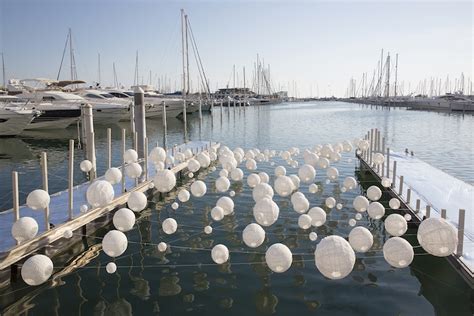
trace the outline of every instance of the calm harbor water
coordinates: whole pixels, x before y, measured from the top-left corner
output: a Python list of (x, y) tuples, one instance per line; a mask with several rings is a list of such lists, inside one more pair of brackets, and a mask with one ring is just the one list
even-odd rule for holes
[[(105, 265), (112, 260), (100, 251), (100, 239), (111, 227), (100, 230), (93, 236), (81, 240), (73, 249), (85, 251), (81, 262), (86, 262), (83, 268), (75, 269), (41, 286), (32, 288), (19, 281), (6, 291), (0, 291), (0, 307), (4, 314), (11, 315), (26, 312), (37, 315), (61, 314), (88, 315), (153, 315), (222, 315), (308, 314), (312, 312), (335, 315), (471, 315), (473, 311), (472, 292), (444, 259), (423, 255), (417, 247), (414, 262), (406, 269), (392, 269), (383, 258), (381, 248), (387, 237), (382, 222), (364, 219), (359, 222), (374, 233), (374, 246), (371, 252), (358, 256), (354, 270), (345, 280), (326, 280), (315, 268), (313, 254), (316, 244), (308, 239), (308, 232), (298, 228), (297, 215), (292, 209), (288, 199), (274, 197), (280, 208), (280, 219), (267, 230), (267, 241), (252, 252), (241, 242), (241, 233), (244, 227), (253, 220), (251, 190), (245, 182), (231, 182), (235, 193), (235, 214), (213, 224), (208, 214), (222, 193), (215, 192), (213, 185), (220, 169), (212, 173), (203, 172), (196, 176), (207, 183), (209, 193), (202, 199), (193, 198), (174, 212), (169, 205), (174, 195), (162, 202), (155, 196), (146, 211), (142, 212), (135, 229), (127, 233), (130, 243), (126, 253), (115, 261), (119, 267), (116, 274), (106, 274)], [(363, 136), (368, 129), (376, 127), (381, 129), (389, 147), (396, 151), (413, 150), (416, 156), (469, 183), (474, 183), (473, 116), (451, 115), (439, 113), (375, 108), (351, 104), (325, 102), (252, 107), (245, 110), (223, 108), (222, 114), (217, 107), (212, 115), (205, 115), (200, 129), (197, 114), (189, 117), (189, 139), (211, 139), (235, 147), (283, 150), (293, 146), (304, 148)], [(76, 130), (72, 128), (66, 131), (36, 132), (21, 138), (0, 139), (0, 211), (11, 207), (11, 170), (20, 171), (21, 203), (28, 193), (42, 184), (38, 157), (43, 150), (48, 152), (50, 171), (50, 192), (66, 188), (68, 139), (75, 138)], [(316, 194), (310, 194), (306, 185), (301, 187), (313, 207), (323, 205), (326, 197), (333, 196), (344, 205), (342, 210), (328, 210), (328, 223), (316, 230), (320, 239), (329, 234), (347, 235), (351, 228), (347, 221), (353, 217), (352, 200), (359, 192), (340, 192), (338, 183), (325, 184), (323, 172), (318, 172), (317, 183), (323, 188)], [(271, 273), (264, 263), (265, 246), (281, 241), (294, 252), (292, 268), (283, 274)], [(96, 127), (98, 170), (102, 175), (106, 168), (106, 128)], [(356, 174), (365, 186), (371, 185), (357, 173), (357, 161), (350, 152), (337, 165), (341, 178)], [(213, 265), (208, 249), (219, 243), (225, 244), (231, 252), (230, 262), (221, 266)], [(168, 123), (168, 145), (183, 142), (182, 122), (172, 118)], [(149, 142), (163, 144), (161, 121), (147, 120)], [(120, 162), (120, 128), (129, 128), (127, 123), (113, 127), (114, 166)], [(171, 215), (179, 224), (178, 233), (164, 237), (160, 222)], [(59, 270), (71, 264), (69, 252), (52, 259)], [(285, 163), (277, 158), (274, 166), (267, 163), (259, 164), (259, 170), (272, 175), (274, 167)], [(171, 252), (160, 254), (156, 246), (161, 240), (171, 244)], [(405, 237), (416, 247), (416, 234), (410, 229)], [(214, 227), (212, 235), (205, 235), (202, 231), (207, 224)], [(84, 175), (79, 171), (74, 175), (77, 183), (84, 181)], [(286, 165), (289, 174), (295, 174), (297, 170)], [(78, 149), (75, 156), (80, 157), (84, 154)]]

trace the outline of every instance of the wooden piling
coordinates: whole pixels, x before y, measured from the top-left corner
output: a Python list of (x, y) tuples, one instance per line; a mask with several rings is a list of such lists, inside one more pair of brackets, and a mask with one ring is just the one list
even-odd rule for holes
[(426, 205), (425, 214), (426, 218), (429, 218), (431, 214), (430, 215), (431, 211), (431, 207), (430, 205)]
[(400, 176), (399, 187), (399, 195), (402, 196), (403, 191), (404, 177), (405, 176)]
[[(47, 157), (47, 153), (42, 151), (41, 156), (41, 164), (42, 172), (43, 190), (49, 193), (48, 184), (48, 170)], [(50, 230), (49, 220), (50, 216), (49, 211), (49, 206), (47, 206), (44, 211), (45, 228), (46, 232)]]
[(390, 176), (390, 149), (391, 148), (387, 147), (386, 152), (386, 177), (389, 178)]
[(461, 209), (459, 210), (458, 227), (458, 242), (456, 254), (458, 256), (462, 256), (463, 254), (464, 233), (465, 225), (465, 209)]
[(68, 175), (68, 210), (69, 220), (73, 219), (73, 198), (74, 194), (73, 193), (74, 171), (74, 140), (72, 139), (70, 140), (69, 141), (69, 154)]
[(409, 187), (407, 190), (407, 195), (406, 202), (408, 206), (410, 204), (411, 194), (411, 190)]
[(420, 209), (420, 203), (421, 203), (420, 199), (417, 199), (416, 201), (416, 205), (415, 212), (418, 213), (419, 213)]

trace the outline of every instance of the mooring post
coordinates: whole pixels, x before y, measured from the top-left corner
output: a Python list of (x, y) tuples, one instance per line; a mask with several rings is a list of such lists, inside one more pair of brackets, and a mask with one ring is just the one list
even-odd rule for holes
[(146, 115), (145, 111), (144, 98), (144, 94), (143, 90), (139, 87), (135, 87), (134, 93), (135, 121), (135, 126), (137, 135), (137, 139), (136, 143), (137, 147), (138, 158), (144, 158), (144, 152), (146, 133), (146, 121), (145, 117)]
[(133, 135), (133, 148), (137, 153), (138, 151), (138, 146), (137, 142), (138, 136), (136, 130)]
[(459, 209), (458, 228), (458, 244), (456, 254), (458, 256), (462, 256), (463, 254), (464, 233), (465, 223), (465, 209)]
[(420, 201), (421, 203), (420, 199), (417, 199), (416, 202), (416, 207), (415, 212), (418, 213), (419, 213), (420, 209)]
[(221, 99), (220, 106), (220, 122), (222, 128), (223, 120), (223, 102)]
[(69, 155), (68, 176), (68, 210), (69, 220), (73, 219), (73, 196), (74, 164), (74, 140), (72, 139), (70, 140), (69, 141)]
[(446, 209), (441, 209), (441, 218), (446, 219)]
[(399, 189), (399, 195), (402, 196), (403, 191), (404, 177), (405, 176), (400, 176)]
[(389, 174), (390, 168), (390, 151), (389, 147), (387, 147), (386, 152), (386, 164), (387, 168), (386, 169), (386, 177), (389, 178), (390, 176), (390, 172)]
[(163, 131), (163, 146), (166, 151), (167, 149), (167, 122), (166, 105), (164, 101), (163, 102), (163, 110), (162, 117), (163, 123), (162, 121)]
[[(131, 103), (129, 107), (130, 109), (130, 122), (131, 132), (132, 138), (135, 133), (136, 129), (135, 122), (135, 108), (134, 103), (135, 102)], [(135, 148), (135, 143), (133, 145)], [(133, 138), (132, 141), (135, 141)]]
[(187, 143), (187, 110), (186, 99), (184, 95), (183, 97), (183, 112), (184, 130), (184, 142)]
[(89, 103), (83, 106), (83, 111), (84, 115), (83, 122), (85, 136), (86, 150), (86, 158), (91, 162), (93, 167), (89, 173), (90, 180), (93, 181), (96, 176), (96, 159), (95, 152), (94, 133), (93, 114), (92, 107)]
[[(214, 123), (213, 124), (214, 119), (213, 121), (214, 111), (214, 99), (211, 99), (211, 116), (210, 114), (211, 122), (211, 132), (213, 131)], [(212, 136), (212, 133), (211, 134)]]
[(200, 138), (198, 139), (202, 140), (202, 100), (203, 99), (199, 98), (199, 136)]
[(397, 161), (394, 161), (393, 164), (393, 175), (391, 187), (394, 188), (395, 188), (396, 175), (397, 171)]
[[(19, 193), (18, 178), (18, 174), (15, 170), (12, 173), (12, 188), (13, 198), (12, 196), (13, 202), (13, 216), (14, 214), (13, 220), (13, 224), (17, 221), (18, 221), (20, 217), (19, 208)], [(17, 246), (19, 243), (17, 240), (16, 242)]]
[(369, 154), (368, 161), (370, 168), (372, 163), (373, 146), (374, 130), (375, 129), (371, 129), (370, 131), (369, 142), (370, 142), (369, 149)]
[(124, 157), (126, 149), (126, 130), (124, 129), (122, 129), (122, 169), (121, 167), (122, 177), (121, 181), (122, 185), (122, 193), (124, 193), (126, 188), (125, 187), (125, 161)]
[(145, 137), (144, 148), (144, 167), (145, 181), (149, 180), (148, 179), (148, 137)]
[(407, 193), (406, 202), (408, 206), (409, 206), (411, 198), (411, 189), (409, 188), (407, 188)]
[(426, 218), (430, 218), (431, 207), (430, 205), (426, 205), (425, 214)]
[[(42, 177), (43, 183), (43, 190), (49, 193), (48, 184), (48, 170), (47, 157), (47, 153), (42, 151), (41, 156)], [(50, 218), (49, 211), (49, 205), (45, 207), (44, 213), (45, 227), (46, 231), (50, 231), (49, 220), (49, 216)]]
[(107, 144), (108, 154), (107, 169), (110, 169), (112, 166), (112, 133), (111, 128), (107, 128)]

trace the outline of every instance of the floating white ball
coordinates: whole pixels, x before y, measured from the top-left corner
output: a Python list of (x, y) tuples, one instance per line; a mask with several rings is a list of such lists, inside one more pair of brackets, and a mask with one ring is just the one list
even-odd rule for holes
[(167, 234), (172, 234), (176, 232), (178, 225), (175, 219), (171, 218), (168, 218), (163, 221), (162, 226), (163, 231)]
[(205, 234), (211, 234), (213, 230), (211, 226), (207, 225), (209, 226), (205, 226), (204, 229)]
[(383, 205), (381, 203), (377, 202), (373, 202), (369, 204), (367, 211), (369, 216), (374, 219), (379, 219), (383, 217), (385, 213), (385, 209)]
[(264, 172), (262, 172), (258, 173), (258, 174), (261, 180), (261, 183), (268, 183), (269, 181), (269, 176), (268, 174)]
[(110, 168), (106, 171), (105, 176), (106, 181), (107, 181), (113, 185), (114, 184), (116, 184), (120, 182), (122, 178), (122, 173), (120, 169), (116, 168)]
[(114, 214), (113, 219), (113, 223), (116, 229), (120, 231), (124, 232), (128, 231), (132, 229), (135, 223), (136, 219), (134, 214), (130, 209), (126, 208), (121, 208)]
[(316, 241), (318, 236), (317, 237), (317, 233), (313, 232), (312, 231), (309, 235), (309, 239), (312, 241)]
[(40, 189), (36, 189), (28, 194), (26, 201), (27, 206), (32, 209), (35, 210), (42, 210), (49, 206), (50, 201), (50, 197), (48, 193), (45, 191)]
[(353, 206), (356, 211), (361, 213), (367, 211), (367, 209), (369, 206), (369, 202), (367, 198), (363, 196), (357, 196), (353, 201)]
[(30, 217), (22, 217), (13, 224), (11, 229), (11, 233), (14, 239), (20, 243), (31, 239), (35, 237), (38, 231), (38, 224), (34, 218)]
[(221, 206), (215, 206), (211, 211), (211, 216), (213, 220), (218, 221), (222, 220), (224, 217), (225, 216), (224, 211)]
[(97, 180), (91, 184), (88, 188), (86, 194), (87, 200), (89, 204), (96, 208), (99, 207), (103, 207), (107, 205), (113, 201), (114, 197), (114, 190), (112, 185), (108, 182), (104, 180)]
[(104, 237), (102, 241), (102, 246), (104, 251), (108, 256), (113, 257), (117, 257), (123, 254), (126, 250), (128, 245), (128, 241), (126, 236), (123, 232), (116, 230), (110, 230)]
[(263, 226), (269, 226), (276, 222), (278, 218), (279, 214), (279, 207), (275, 202), (268, 198), (263, 198), (257, 202), (253, 208), (253, 214), (257, 223)]
[(135, 162), (138, 160), (138, 153), (133, 149), (129, 149), (124, 152), (123, 157), (124, 160), (127, 164)]
[(125, 168), (125, 172), (128, 177), (134, 179), (139, 178), (142, 173), (142, 168), (140, 164), (138, 163), (129, 163)]
[(226, 192), (230, 187), (230, 182), (228, 178), (226, 177), (219, 177), (216, 181), (215, 183), (217, 191), (220, 192)]
[(383, 254), (386, 261), (392, 266), (398, 268), (404, 268), (408, 266), (413, 260), (414, 256), (414, 252), (412, 247), (409, 242), (404, 239), (400, 237), (393, 237), (388, 239), (383, 246)]
[(395, 213), (388, 215), (384, 222), (384, 225), (386, 230), (390, 235), (395, 236), (402, 236), (407, 231), (408, 225), (407, 227), (407, 222), (404, 217), (398, 214)]
[(326, 207), (330, 208), (331, 209), (335, 207), (336, 205), (336, 201), (334, 197), (328, 197), (327, 199), (326, 197), (325, 203)]
[(310, 193), (314, 193), (313, 194), (318, 192), (319, 189), (317, 185), (313, 183), (313, 184), (310, 185), (308, 189)]
[(135, 212), (139, 212), (146, 208), (148, 201), (146, 196), (143, 192), (135, 191), (130, 193), (129, 198), (128, 196), (127, 204), (130, 209)]
[(244, 175), (243, 171), (239, 168), (235, 168), (231, 171), (230, 175), (232, 180), (235, 181), (241, 181), (243, 179)]
[(399, 209), (401, 205), (400, 200), (396, 198), (391, 198), (393, 199), (390, 199), (389, 203), (389, 207), (393, 209)]
[(168, 247), (166, 243), (162, 242), (161, 241), (158, 245), (158, 249), (160, 252), (164, 252), (166, 251)]
[(366, 252), (372, 247), (373, 243), (373, 236), (367, 228), (359, 226), (354, 228), (353, 228), (349, 234), (349, 242), (353, 249), (357, 252), (365, 253)]
[(298, 226), (302, 229), (308, 229), (311, 227), (312, 223), (312, 218), (307, 214), (303, 214), (299, 216), (298, 221)]
[(255, 186), (255, 187), (252, 192), (252, 195), (255, 202), (257, 202), (262, 199), (266, 197), (272, 199), (274, 195), (274, 193), (273, 189), (269, 184), (265, 183), (260, 183)]
[(192, 184), (190, 188), (191, 192), (192, 195), (199, 198), (200, 197), (204, 196), (206, 194), (207, 190), (206, 184), (202, 181), (201, 180), (197, 180)]
[(250, 223), (252, 224), (247, 225), (243, 231), (243, 240), (245, 244), (249, 247), (254, 248), (258, 247), (264, 242), (265, 238), (265, 232), (263, 228), (259, 225), (255, 223)]
[(24, 282), (31, 286), (36, 286), (41, 284), (47, 281), (52, 274), (53, 270), (53, 264), (50, 258), (44, 255), (38, 254), (27, 259), (22, 266), (21, 271), (21, 275)]
[(292, 254), (290, 250), (286, 245), (279, 243), (275, 243), (268, 248), (265, 255), (265, 259), (268, 266), (272, 271), (278, 273), (282, 273), (286, 271), (291, 267), (292, 261)]
[(343, 185), (347, 190), (351, 190), (357, 187), (357, 182), (355, 178), (353, 177), (346, 177), (344, 180)]
[(330, 180), (334, 180), (338, 178), (339, 174), (339, 172), (337, 168), (333, 167), (329, 167), (327, 170), (326, 174), (327, 176)]
[(381, 198), (382, 194), (382, 191), (376, 186), (370, 186), (367, 190), (367, 195), (368, 199), (372, 200), (373, 201), (377, 201)]
[(218, 264), (222, 264), (228, 261), (229, 257), (229, 252), (228, 248), (225, 245), (221, 244), (217, 244), (219, 245), (214, 246), (211, 251), (211, 256), (214, 262)]
[(301, 166), (298, 171), (298, 175), (302, 182), (305, 183), (310, 183), (314, 181), (316, 175), (316, 171), (312, 165), (306, 164), (302, 166)]
[(355, 262), (355, 254), (349, 243), (346, 240), (339, 236), (331, 235), (321, 240), (317, 246), (315, 252), (315, 261), (317, 269), (326, 277), (332, 279), (341, 279), (350, 274), (353, 269)]
[(326, 213), (322, 208), (318, 207), (314, 207), (309, 210), (308, 214), (311, 218), (312, 220), (311, 225), (317, 227), (322, 226), (326, 221)]
[(418, 228), (417, 237), (420, 244), (425, 251), (435, 256), (442, 257), (448, 256), (456, 250), (458, 241), (456, 229), (444, 219), (434, 217), (423, 220)]
[(253, 188), (258, 184), (259, 184), (261, 180), (258, 174), (251, 173), (247, 178), (247, 184), (252, 188)]
[(161, 170), (156, 172), (156, 174), (153, 179), (153, 181), (157, 190), (162, 193), (166, 193), (170, 191), (175, 187), (176, 183), (176, 177), (174, 173), (170, 170), (164, 169), (166, 170)]
[(190, 195), (189, 191), (185, 189), (181, 189), (178, 194), (178, 199), (179, 201), (184, 203), (190, 200)]
[(112, 262), (110, 262), (106, 265), (106, 269), (107, 273), (111, 274), (116, 272), (117, 268), (116, 264)]
[(83, 160), (80, 164), (80, 167), (81, 171), (85, 172), (89, 172), (93, 169), (93, 165), (91, 161), (87, 160)]
[(277, 194), (283, 197), (287, 197), (288, 196), (294, 191), (295, 187), (293, 182), (291, 178), (287, 176), (281, 176), (276, 178), (274, 185), (275, 190)]

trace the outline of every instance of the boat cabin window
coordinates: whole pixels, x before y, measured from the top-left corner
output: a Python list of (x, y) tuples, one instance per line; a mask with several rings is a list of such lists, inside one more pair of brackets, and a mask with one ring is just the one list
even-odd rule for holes
[(114, 97), (121, 98), (129, 98), (129, 96), (127, 94), (118, 92), (110, 92), (108, 93), (114, 96)]
[(134, 96), (134, 93), (132, 92), (125, 92), (123, 93), (129, 96)]
[(115, 97), (111, 94), (107, 93), (103, 93), (100, 95), (106, 98), (113, 98)]
[(99, 96), (101, 95), (91, 94), (86, 94), (85, 96), (88, 98), (102, 99), (105, 97)]
[(57, 99), (53, 96), (43, 96), (42, 100), (45, 101), (53, 101)]

